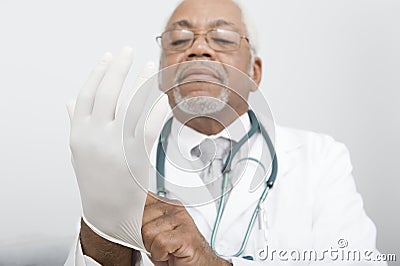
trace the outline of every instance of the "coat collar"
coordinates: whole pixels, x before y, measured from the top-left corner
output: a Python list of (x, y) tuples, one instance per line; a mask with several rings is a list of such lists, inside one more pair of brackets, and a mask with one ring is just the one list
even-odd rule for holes
[(172, 122), (171, 131), (171, 138), (177, 140), (179, 147), (181, 152), (185, 158), (191, 158), (191, 150), (206, 138), (215, 139), (219, 137), (224, 137), (238, 142), (245, 133), (249, 130), (251, 126), (249, 118), (247, 113), (243, 114), (226, 128), (219, 133), (214, 135), (208, 136), (197, 131), (183, 124), (177, 119), (174, 117)]

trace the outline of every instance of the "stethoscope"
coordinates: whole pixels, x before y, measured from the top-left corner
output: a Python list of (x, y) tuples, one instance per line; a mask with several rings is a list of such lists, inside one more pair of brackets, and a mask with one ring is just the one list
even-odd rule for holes
[[(251, 231), (260, 212), (263, 208), (263, 204), (269, 191), (273, 186), (277, 175), (278, 165), (274, 147), (268, 134), (264, 127), (259, 122), (252, 110), (248, 110), (248, 115), (251, 123), (251, 127), (247, 134), (244, 135), (228, 154), (227, 158), (222, 169), (223, 178), (222, 185), (222, 194), (219, 205), (217, 215), (211, 237), (210, 246), (217, 255), (223, 256), (217, 252), (215, 246), (215, 241), (221, 220), (226, 199), (226, 192), (233, 159), (243, 145), (257, 132), (261, 133), (268, 146), (272, 161), (272, 168), (269, 178), (265, 182), (265, 187), (259, 199), (256, 207), (252, 215), (240, 248), (232, 257), (239, 257), (244, 251), (247, 245)], [(166, 151), (168, 143), (168, 137), (171, 131), (172, 119), (171, 117), (165, 124), (161, 132), (157, 146), (156, 161), (156, 178), (157, 194), (162, 197), (166, 197), (165, 182), (164, 178), (165, 174), (165, 169)], [(258, 161), (253, 158), (245, 158), (251, 160)]]

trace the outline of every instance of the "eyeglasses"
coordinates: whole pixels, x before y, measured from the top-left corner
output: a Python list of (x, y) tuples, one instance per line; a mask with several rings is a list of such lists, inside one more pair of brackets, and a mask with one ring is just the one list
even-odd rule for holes
[(248, 36), (242, 36), (237, 32), (229, 30), (219, 29), (212, 29), (204, 33), (194, 33), (193, 31), (182, 29), (177, 30), (172, 30), (164, 32), (161, 36), (157, 36), (156, 39), (162, 49), (173, 51), (184, 51), (190, 48), (193, 44), (197, 36), (205, 36), (209, 47), (216, 51), (232, 51), (236, 50), (240, 48), (240, 44), (242, 39), (249, 41)]

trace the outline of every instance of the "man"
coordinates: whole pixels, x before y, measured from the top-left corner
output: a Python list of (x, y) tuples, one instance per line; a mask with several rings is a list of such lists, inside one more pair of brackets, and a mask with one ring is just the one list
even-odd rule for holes
[[(340, 241), (348, 243), (338, 248), (352, 247), (362, 250), (367, 249), (375, 253), (375, 228), (364, 212), (360, 195), (356, 192), (351, 172), (351, 166), (346, 148), (329, 137), (311, 133), (277, 127), (276, 131), (277, 141), (276, 145), (277, 155), (280, 165), (276, 185), (272, 191), (265, 206), (267, 219), (262, 226), (267, 227), (263, 232), (267, 232), (267, 248), (284, 251), (314, 249), (318, 252), (334, 247)], [(186, 208), (176, 203), (148, 195), (143, 214), (141, 234), (150, 259), (156, 265), (252, 265), (256, 263), (277, 265), (288, 262), (288, 256), (275, 253), (275, 258), (262, 258), (269, 250), (259, 250), (257, 225), (253, 227), (248, 244), (244, 252), (238, 256), (229, 256), (236, 247), (240, 246), (249, 220), (257, 200), (242, 205), (238, 204), (236, 209), (229, 209), (228, 204), (225, 213), (237, 213), (225, 225), (225, 233), (219, 239), (216, 249), (226, 254), (219, 255), (208, 244), (212, 229), (207, 220), (215, 220), (215, 202), (209, 203), (214, 209), (209, 212), (194, 208)], [(161, 69), (175, 64), (200, 60), (215, 61), (229, 65), (247, 74), (257, 84), (261, 82), (262, 60), (254, 55), (255, 51), (240, 9), (232, 0), (185, 0), (177, 7), (168, 21), (165, 31), (161, 38), (163, 49), (160, 62)], [(238, 121), (247, 119), (246, 113), (249, 108), (245, 100), (251, 92), (248, 88), (238, 94), (232, 93), (225, 99), (209, 86), (203, 86), (201, 90), (170, 90), (166, 92), (175, 117), (172, 125), (171, 134), (181, 129), (188, 135), (198, 135), (200, 140), (223, 133), (225, 129)], [(111, 265), (133, 265), (141, 260), (139, 251), (117, 244), (93, 229), (92, 225), (82, 221), (79, 241), (72, 251), (66, 265)], [(234, 110), (237, 115), (224, 117), (222, 122), (202, 116), (192, 118), (186, 115), (191, 111), (179, 106), (179, 98), (190, 99), (200, 94), (223, 101)], [(213, 44), (209, 32), (216, 29), (239, 35), (235, 49), (220, 50)], [(165, 44), (165, 38), (171, 38), (170, 31), (188, 34), (190, 41), (183, 49), (174, 49)], [(298, 259), (297, 262), (289, 261), (297, 266), (322, 263), (316, 259)], [(108, 65), (111, 60), (109, 57), (103, 67), (103, 73), (119, 69)], [(115, 86), (120, 86), (129, 67), (123, 66), (122, 76)], [(234, 191), (239, 185), (231, 191), (228, 201), (238, 201)], [(332, 258), (322, 262), (341, 263), (340, 259)], [(194, 143), (189, 151), (192, 152), (199, 143)], [(78, 160), (74, 158), (77, 175)], [(80, 183), (81, 196), (85, 187)], [(219, 110), (205, 112), (206, 116)], [(70, 108), (70, 116), (73, 117), (73, 108)], [(83, 201), (84, 213), (87, 204)], [(78, 145), (71, 144), (72, 149)], [(105, 82), (100, 79), (97, 83)]]

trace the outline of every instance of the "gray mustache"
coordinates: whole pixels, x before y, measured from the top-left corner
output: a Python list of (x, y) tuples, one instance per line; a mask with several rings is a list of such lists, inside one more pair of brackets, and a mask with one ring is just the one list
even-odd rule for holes
[(227, 83), (227, 75), (221, 64), (219, 64), (215, 62), (204, 60), (199, 60), (197, 61), (193, 61), (186, 63), (182, 66), (178, 68), (175, 79), (174, 80), (174, 84), (178, 84), (182, 82), (183, 78), (183, 75), (188, 68), (194, 67), (198, 67), (207, 68), (211, 71), (217, 74), (217, 78), (222, 84), (226, 85)]

